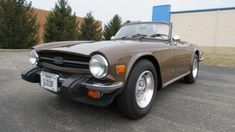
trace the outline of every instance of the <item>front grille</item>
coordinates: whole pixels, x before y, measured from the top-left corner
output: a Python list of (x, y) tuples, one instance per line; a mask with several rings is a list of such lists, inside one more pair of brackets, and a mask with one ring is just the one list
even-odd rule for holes
[(45, 52), (39, 52), (39, 63), (41, 62), (48, 63), (53, 65), (62, 67), (67, 68), (74, 68), (85, 69), (89, 69), (89, 63), (90, 57), (89, 57), (78, 55), (66, 53), (55, 51)]

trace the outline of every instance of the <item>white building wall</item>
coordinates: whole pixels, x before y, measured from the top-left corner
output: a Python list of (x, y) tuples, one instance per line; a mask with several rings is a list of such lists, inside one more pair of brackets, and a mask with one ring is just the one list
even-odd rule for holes
[(221, 10), (219, 11), (195, 12), (185, 13), (180, 13), (172, 14), (171, 17), (171, 21), (173, 24), (173, 34), (176, 34), (180, 35), (182, 40), (190, 42), (199, 46), (220, 47), (235, 47), (235, 10)]

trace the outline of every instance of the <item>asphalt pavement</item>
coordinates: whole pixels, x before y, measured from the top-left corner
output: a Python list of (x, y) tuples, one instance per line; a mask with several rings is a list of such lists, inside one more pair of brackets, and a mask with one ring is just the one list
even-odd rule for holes
[(163, 89), (157, 93), (157, 97), (150, 113), (145, 117), (139, 120), (130, 120), (123, 117), (121, 115), (115, 107), (111, 107), (101, 108), (79, 103), (59, 97), (45, 90), (38, 85), (29, 83), (21, 79), (21, 72), (30, 66), (28, 59), (27, 52), (0, 52), (0, 132), (42, 132), (85, 131), (89, 131), (93, 132), (97, 131), (132, 132), (130, 131), (143, 132), (143, 131), (150, 132), (202, 132), (200, 131), (207, 132), (213, 131), (218, 132), (235, 132), (235, 69), (201, 65), (198, 79), (196, 83), (192, 85), (183, 83), (181, 80)]

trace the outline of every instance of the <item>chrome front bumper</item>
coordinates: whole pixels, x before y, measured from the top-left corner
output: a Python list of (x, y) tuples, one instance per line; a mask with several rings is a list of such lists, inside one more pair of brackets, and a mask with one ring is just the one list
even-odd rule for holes
[[(123, 82), (104, 82), (96, 80), (89, 78), (81, 76), (83, 75), (79, 75), (63, 76), (59, 75), (58, 80), (58, 81), (60, 85), (58, 86), (63, 87), (71, 89), (76, 88), (83, 87), (87, 89), (96, 90), (102, 93), (107, 94), (111, 93), (123, 87)], [(42, 69), (37, 67), (33, 67), (29, 69), (22, 73), (22, 79), (26, 80), (27, 81), (35, 83), (39, 83), (40, 81), (40, 73), (42, 70)]]
[[(100, 106), (102, 107), (107, 106), (112, 103), (112, 102), (117, 95), (120, 94), (124, 85), (123, 82), (102, 81), (90, 78), (83, 75), (76, 74), (74, 75), (64, 75), (56, 73), (59, 77), (58, 78), (58, 86), (60, 91), (55, 94), (60, 94), (65, 97), (75, 101), (92, 105)], [(44, 69), (37, 67), (33, 67), (21, 73), (22, 79), (23, 79), (29, 82), (36, 83), (40, 83), (40, 72), (45, 70)], [(99, 91), (102, 96), (98, 99), (93, 99), (87, 96), (87, 93), (88, 89), (93, 90)], [(53, 71), (47, 71), (45, 72), (49, 72), (53, 73)]]
[(205, 58), (201, 57), (200, 56), (199, 61), (203, 61), (204, 59)]

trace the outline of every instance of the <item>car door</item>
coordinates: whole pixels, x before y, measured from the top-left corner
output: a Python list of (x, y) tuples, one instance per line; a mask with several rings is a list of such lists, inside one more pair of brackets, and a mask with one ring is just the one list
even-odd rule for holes
[(190, 52), (189, 45), (187, 43), (183, 43), (179, 41), (173, 41), (174, 51), (175, 54), (174, 59), (175, 63), (174, 64), (174, 76), (175, 78), (184, 74), (188, 72), (189, 72), (189, 68), (191, 60), (191, 58), (189, 52)]
[(162, 82), (163, 84), (168, 82), (173, 79), (174, 79), (174, 63), (175, 65), (174, 56), (174, 48), (170, 43), (170, 42), (168, 43), (156, 44), (156, 51), (158, 52), (154, 52), (154, 53), (156, 57), (160, 63), (160, 67), (162, 78)]

